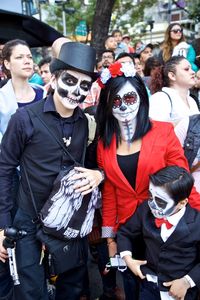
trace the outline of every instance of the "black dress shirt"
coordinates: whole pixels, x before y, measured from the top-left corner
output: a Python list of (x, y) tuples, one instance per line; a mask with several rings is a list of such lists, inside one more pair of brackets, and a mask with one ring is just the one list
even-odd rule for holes
[[(11, 194), (12, 186), (13, 175), (17, 167), (20, 166), (20, 160), (22, 156), (25, 146), (29, 143), (31, 143), (31, 139), (34, 133), (34, 131), (32, 123), (28, 113), (25, 108), (21, 108), (16, 111), (16, 113), (12, 116), (2, 140), (0, 158), (0, 224), (0, 228), (11, 225), (11, 221), (10, 212), (13, 206), (13, 202)], [(52, 113), (54, 116), (54, 120), (57, 124), (56, 125), (60, 126), (64, 137), (68, 138), (72, 134), (74, 123), (80, 119), (78, 118), (83, 118), (83, 114), (79, 107), (76, 108), (72, 116), (68, 118), (62, 118), (56, 111), (52, 95), (49, 95), (46, 100), (44, 104), (43, 113)], [(42, 152), (42, 145), (41, 150)]]

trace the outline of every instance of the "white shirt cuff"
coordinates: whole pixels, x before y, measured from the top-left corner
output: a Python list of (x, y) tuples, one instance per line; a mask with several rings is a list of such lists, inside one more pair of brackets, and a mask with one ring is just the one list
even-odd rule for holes
[(189, 275), (185, 275), (184, 278), (186, 278), (186, 279), (189, 283), (191, 288), (192, 288), (197, 285), (195, 283)]
[(132, 252), (127, 250), (125, 251), (120, 252), (120, 257), (122, 258), (127, 255), (132, 256)]

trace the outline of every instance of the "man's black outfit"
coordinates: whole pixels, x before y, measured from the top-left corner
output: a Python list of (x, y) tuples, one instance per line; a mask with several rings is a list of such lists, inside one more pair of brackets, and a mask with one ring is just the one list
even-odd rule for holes
[[(17, 111), (12, 117), (6, 133), (3, 138), (0, 159), (0, 228), (11, 225), (11, 218), (10, 213), (13, 204), (10, 195), (13, 173), (16, 167), (20, 165), (21, 175), (18, 197), (18, 210), (13, 225), (28, 232), (28, 236), (17, 242), (16, 253), (19, 277), (21, 284), (15, 288), (15, 299), (34, 300), (48, 300), (45, 282), (45, 276), (43, 266), (39, 264), (41, 253), (41, 245), (35, 238), (36, 226), (32, 221), (35, 215), (29, 189), (27, 183), (24, 173), (24, 167), (26, 169), (34, 197), (36, 201), (38, 211), (42, 208), (51, 191), (53, 183), (61, 168), (70, 167), (74, 163), (53, 138), (35, 115), (30, 113), (29, 109), (23, 108)], [(76, 161), (81, 162), (84, 147), (88, 137), (88, 126), (87, 119), (78, 106), (70, 118), (62, 118), (56, 111), (52, 95), (49, 95), (48, 98), (28, 107), (33, 108), (60, 140), (71, 137), (71, 143), (68, 147), (68, 151), (72, 154)], [(58, 276), (56, 294), (56, 300), (78, 299), (82, 286), (81, 278), (85, 272), (87, 256), (87, 240), (84, 238), (79, 240), (82, 248), (82, 265)]]

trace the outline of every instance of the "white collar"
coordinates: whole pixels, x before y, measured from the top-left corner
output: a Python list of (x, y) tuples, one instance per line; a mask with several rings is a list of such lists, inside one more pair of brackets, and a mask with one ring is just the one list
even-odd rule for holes
[(170, 221), (168, 222), (174, 226), (177, 226), (178, 223), (185, 213), (186, 207), (185, 205), (183, 208), (182, 208), (176, 213), (168, 217), (167, 216), (167, 220)]

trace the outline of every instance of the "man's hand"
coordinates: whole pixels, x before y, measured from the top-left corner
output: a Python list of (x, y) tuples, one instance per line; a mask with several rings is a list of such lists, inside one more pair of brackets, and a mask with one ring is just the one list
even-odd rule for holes
[(98, 170), (94, 170), (81, 167), (75, 167), (74, 169), (80, 172), (78, 173), (80, 174), (76, 174), (71, 177), (72, 180), (76, 180), (81, 179), (83, 180), (77, 184), (75, 182), (74, 186), (75, 192), (80, 193), (84, 196), (85, 195), (89, 193), (93, 190), (102, 182), (103, 178), (102, 172)]
[(0, 262), (1, 260), (4, 264), (6, 260), (8, 258), (7, 251), (3, 246), (3, 241), (5, 238), (4, 234), (4, 230), (0, 231)]
[(140, 267), (141, 266), (146, 264), (148, 262), (146, 261), (136, 260), (131, 257), (132, 256), (126, 255), (123, 259), (125, 260), (126, 264), (129, 268), (135, 275), (141, 277), (139, 278), (144, 279), (145, 277), (142, 273)]
[(170, 287), (169, 294), (171, 296), (175, 298), (175, 299), (184, 300), (186, 294), (188, 289), (190, 288), (190, 285), (186, 278), (182, 277), (184, 278), (177, 279), (169, 282), (165, 282), (162, 284), (166, 287)]

